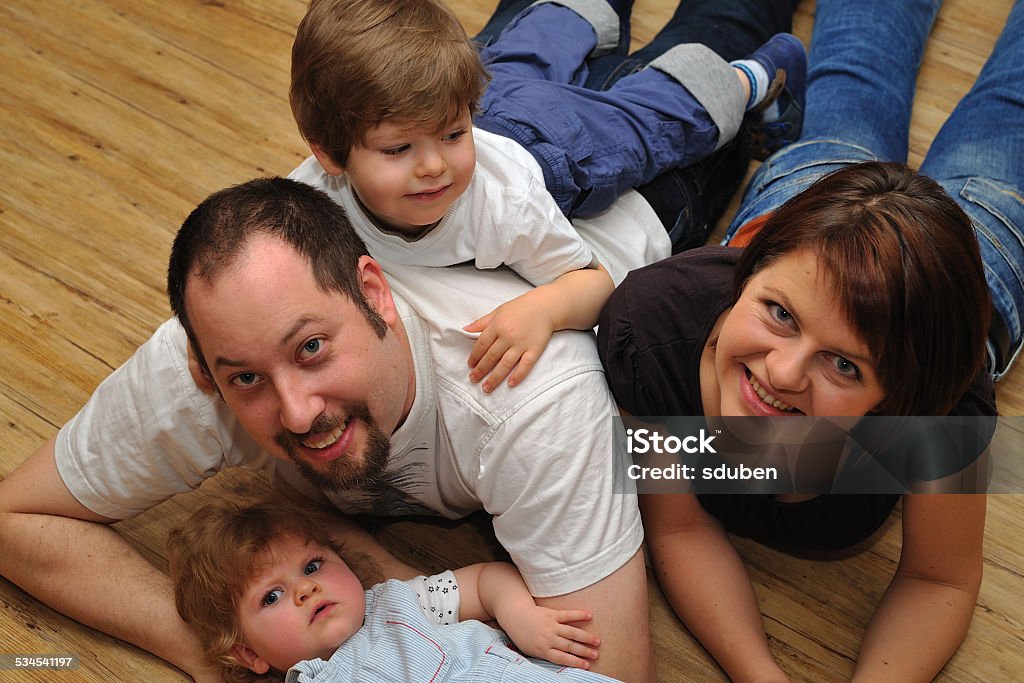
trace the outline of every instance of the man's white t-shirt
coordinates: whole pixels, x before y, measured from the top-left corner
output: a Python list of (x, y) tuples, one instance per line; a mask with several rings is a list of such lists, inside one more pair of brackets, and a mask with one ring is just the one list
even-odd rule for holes
[[(506, 267), (482, 271), (470, 265), (438, 268), (399, 265), (382, 258), (413, 353), (417, 391), (410, 415), (392, 436), (391, 487), (372, 496), (355, 493), (329, 497), (342, 510), (399, 514), (428, 512), (454, 518), (482, 508), (493, 515), (495, 532), (536, 596), (562, 595), (590, 585), (619, 569), (637, 551), (643, 536), (636, 501), (612, 460), (612, 417), (617, 414), (590, 332), (557, 332), (531, 374), (515, 389), (502, 385), (489, 395), (468, 379), (467, 359), (475, 339), (461, 327), (528, 290), (530, 285)], [(309, 489), (289, 464), (273, 459), (255, 444), (221, 400), (197, 389), (188, 371), (186, 337), (178, 321), (170, 319), (129, 360), (102, 383), (85, 407), (60, 430), (56, 443), (57, 469), (74, 497), (94, 512), (115, 519), (131, 517), (175, 494), (197, 487), (204, 479), (229, 466), (271, 469), (294, 485)], [(627, 271), (668, 252), (668, 239), (652, 210), (637, 193), (628, 193), (606, 214), (576, 224), (583, 234), (593, 237), (594, 250), (618, 282)]]

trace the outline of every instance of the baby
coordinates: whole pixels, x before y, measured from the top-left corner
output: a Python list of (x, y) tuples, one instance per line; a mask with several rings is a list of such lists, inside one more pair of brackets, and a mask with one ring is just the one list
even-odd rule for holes
[[(572, 610), (556, 611), (536, 605), (514, 565), (494, 561), (404, 582), (390, 579), (365, 591), (353, 568), (367, 580), (374, 571), (368, 558), (356, 556), (344, 561), (325, 530), (329, 527), (321, 512), (270, 499), (254, 502), (223, 500), (202, 507), (169, 536), (169, 560), (178, 612), (199, 634), (207, 657), (223, 667), (225, 680), (250, 681), (271, 671), (287, 672), (287, 681), (353, 681), (369, 675), (375, 680), (486, 681), (608, 681), (613, 680), (585, 670), (597, 656), (601, 638), (572, 624), (591, 620), (588, 612)], [(477, 620), (496, 620), (507, 634), (492, 628)]]

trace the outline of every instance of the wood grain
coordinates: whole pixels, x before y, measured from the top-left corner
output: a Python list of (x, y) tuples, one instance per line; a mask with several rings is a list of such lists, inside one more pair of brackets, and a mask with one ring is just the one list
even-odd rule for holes
[[(176, 228), (195, 204), (212, 191), (257, 175), (288, 173), (307, 153), (291, 119), (286, 98), (290, 42), (306, 4), (298, 0), (7, 0), (0, 5), (0, 113), (0, 268), (0, 478), (8, 473), (73, 414), (103, 377), (125, 360), (168, 314), (164, 284), (167, 253)], [(774, 652), (795, 681), (834, 681), (850, 675), (862, 632), (893, 571), (899, 552), (899, 512), (867, 546), (841, 557), (795, 558), (740, 539), (736, 542), (750, 569)], [(943, 681), (1007, 681), (1024, 679), (1024, 610), (1021, 539), (1024, 496), (991, 497), (985, 552), (985, 579), (970, 635), (939, 677)], [(181, 681), (185, 675), (154, 657), (57, 614), (0, 579), (0, 653), (77, 654), (82, 667), (69, 673), (0, 671), (1, 681)], [(946, 0), (921, 68), (911, 134), (911, 162), (918, 165), (942, 122), (983, 65), (1011, 5), (1011, 0)], [(486, 519), (478, 516), (457, 524), (417, 520), (376, 522), (382, 542), (427, 571), (500, 556)], [(660, 681), (722, 680), (719, 669), (680, 625), (652, 581), (650, 598)], [(118, 527), (156, 566), (163, 566), (165, 533), (199, 500), (232, 485), (238, 475), (218, 476), (194, 493), (171, 501)], [(634, 15), (634, 48), (648, 40), (674, 10), (673, 0), (637, 0)], [(997, 388), (1002, 413), (1024, 415), (1024, 372), (1018, 370)], [(450, 0), (471, 34), (481, 27), (494, 4), (489, 0)], [(806, 0), (799, 5), (794, 32), (809, 43), (815, 3)]]

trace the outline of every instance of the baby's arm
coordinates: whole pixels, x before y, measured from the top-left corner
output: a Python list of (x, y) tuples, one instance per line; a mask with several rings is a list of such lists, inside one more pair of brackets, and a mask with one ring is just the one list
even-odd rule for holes
[(524, 379), (545, 349), (553, 333), (558, 330), (573, 329), (584, 330), (592, 328), (597, 322), (601, 309), (614, 288), (614, 283), (605, 268), (598, 263), (593, 267), (572, 271), (562, 275), (549, 284), (539, 286), (504, 304), (463, 328), (470, 332), (480, 332), (480, 336), (473, 348), (469, 357), (470, 377), (474, 383), (484, 379), (483, 390), (489, 393), (507, 377), (509, 386), (514, 386)]
[(559, 665), (589, 668), (589, 661), (598, 658), (599, 637), (569, 623), (589, 621), (593, 616), (588, 612), (577, 610), (554, 610), (536, 605), (517, 569), (511, 564), (498, 562), (471, 565), (454, 571), (458, 581), (461, 604), (459, 619), (496, 620), (519, 649), (527, 655), (544, 659)]

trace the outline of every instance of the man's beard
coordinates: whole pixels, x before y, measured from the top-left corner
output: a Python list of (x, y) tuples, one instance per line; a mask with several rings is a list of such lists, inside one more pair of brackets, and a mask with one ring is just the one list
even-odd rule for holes
[[(300, 458), (301, 437), (285, 430), (275, 435), (275, 443), (281, 447), (302, 476), (320, 490), (337, 494), (353, 489), (371, 489), (383, 483), (390, 454), (390, 439), (373, 420), (364, 402), (353, 407), (349, 412), (347, 428), (352, 428), (354, 418), (360, 420), (368, 426), (366, 442), (361, 464), (353, 461), (346, 454), (326, 464), (324, 469), (316, 469)], [(312, 424), (309, 433), (330, 433), (343, 421), (335, 416), (320, 415)]]

